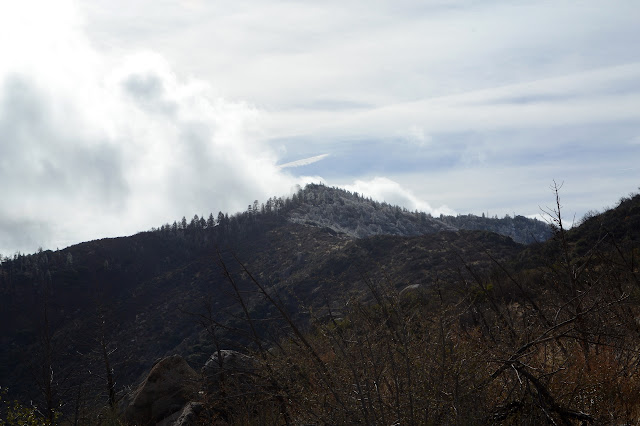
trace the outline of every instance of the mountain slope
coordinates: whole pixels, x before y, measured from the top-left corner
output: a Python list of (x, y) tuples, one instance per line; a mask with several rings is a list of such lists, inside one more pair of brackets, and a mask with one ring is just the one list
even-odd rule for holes
[[(215, 221), (196, 217), (129, 237), (92, 241), (60, 250), (15, 256), (0, 263), (0, 385), (9, 385), (14, 393), (38, 401), (43, 379), (40, 372), (45, 365), (54, 372), (62, 401), (81, 384), (98, 396), (101, 392), (102, 349), (107, 349), (120, 390), (136, 381), (158, 357), (179, 352), (198, 368), (215, 348), (201, 324), (207, 317), (231, 327), (242, 327), (237, 300), (221, 268), (221, 260), (237, 279), (243, 292), (252, 288), (237, 261), (241, 262), (300, 319), (305, 319), (299, 303), (321, 310), (328, 304), (339, 307), (348, 296), (367, 297), (366, 277), (382, 277), (398, 289), (412, 284), (451, 286), (461, 278), (471, 280), (466, 264), (479, 271), (489, 271), (493, 262), (483, 254), (489, 250), (497, 260), (505, 261), (525, 248), (509, 238), (484, 231), (458, 230), (472, 222), (495, 226), (500, 220), (465, 217), (440, 219), (369, 200), (339, 189), (311, 185), (286, 199), (269, 199), (262, 209), (257, 202), (246, 212), (231, 216), (219, 214)], [(268, 319), (273, 313), (263, 299), (246, 292), (250, 311)], [(224, 332), (220, 337), (227, 345), (242, 344), (233, 334)], [(543, 223), (527, 220), (517, 224), (544, 232)]]
[[(189, 314), (205, 314), (210, 307), (216, 320), (225, 322), (238, 313), (238, 306), (219, 266), (219, 254), (214, 246), (192, 248), (179, 237), (145, 232), (132, 237), (86, 243), (57, 252), (45, 252), (23, 259), (24, 263), (47, 265), (42, 279), (27, 269), (22, 272), (12, 269), (13, 280), (6, 278), (2, 286), (3, 296), (0, 377), (15, 390), (37, 399), (31, 376), (40, 361), (35, 355), (30, 366), (20, 355), (26, 351), (35, 354), (42, 352), (41, 337), (50, 333), (58, 374), (73, 376), (82, 366), (97, 369), (101, 360), (92, 355), (98, 349), (100, 320), (107, 325), (105, 336), (114, 351), (112, 361), (121, 387), (131, 384), (159, 357), (178, 352), (197, 365), (203, 363), (214, 349), (209, 337), (203, 334), (197, 317)], [(398, 287), (416, 283), (451, 282), (458, 276), (460, 256), (477, 266), (489, 267), (488, 259), (480, 260), (485, 249), (491, 249), (502, 259), (521, 247), (508, 238), (476, 232), (447, 232), (431, 236), (410, 237), (381, 236), (360, 240), (349, 239), (322, 228), (283, 222), (278, 226), (238, 239), (222, 250), (222, 257), (233, 274), (240, 275), (239, 266), (230, 256), (232, 252), (293, 310), (298, 302), (321, 309), (325, 302), (344, 300), (347, 294), (366, 294), (362, 274), (385, 276)], [(254, 297), (250, 301), (252, 311), (265, 313), (264, 301)], [(43, 320), (45, 307), (48, 315), (48, 331)], [(90, 379), (76, 378), (71, 382)]]

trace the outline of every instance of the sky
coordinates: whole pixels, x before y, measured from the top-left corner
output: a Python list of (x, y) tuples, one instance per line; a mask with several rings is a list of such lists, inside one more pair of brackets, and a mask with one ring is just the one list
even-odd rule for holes
[(552, 182), (562, 183), (561, 198), (566, 218), (579, 218), (588, 211), (614, 206), (619, 198), (638, 191), (640, 178), (640, 2), (552, 1), (398, 0), (285, 1), (273, 0), (72, 0), (46, 1), (0, 2), (0, 254), (62, 248), (83, 241), (131, 234), (197, 214), (243, 211), (253, 201), (289, 194), (296, 185), (315, 181), (345, 188), (385, 201), (434, 214), (540, 215), (542, 208), (553, 205)]

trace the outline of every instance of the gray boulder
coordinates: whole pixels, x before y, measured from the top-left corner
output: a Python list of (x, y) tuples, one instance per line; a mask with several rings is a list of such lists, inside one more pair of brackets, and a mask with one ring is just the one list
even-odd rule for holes
[(133, 393), (130, 402), (124, 411), (125, 420), (131, 423), (139, 425), (152, 425), (181, 410), (187, 403), (195, 398), (198, 390), (199, 376), (180, 355), (174, 355), (163, 359), (154, 365), (149, 374), (143, 382)]

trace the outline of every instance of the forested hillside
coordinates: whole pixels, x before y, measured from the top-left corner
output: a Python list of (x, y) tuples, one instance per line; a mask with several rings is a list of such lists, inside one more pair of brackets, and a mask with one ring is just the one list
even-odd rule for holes
[[(492, 300), (497, 284), (503, 286), (500, 269), (514, 264), (524, 250), (555, 254), (553, 242), (528, 247), (512, 240), (513, 230), (539, 237), (550, 231), (545, 223), (523, 218), (490, 219), (466, 216), (438, 218), (373, 201), (340, 189), (311, 185), (289, 197), (251, 203), (246, 212), (185, 219), (130, 237), (92, 241), (57, 251), (43, 251), (30, 255), (18, 254), (0, 263), (0, 386), (9, 387), (10, 397), (36, 401), (43, 412), (59, 412), (68, 421), (78, 418), (97, 423), (96, 409), (117, 402), (159, 358), (178, 353), (197, 369), (220, 347), (248, 352), (256, 350), (252, 329), (271, 346), (277, 346), (280, 338), (290, 339), (291, 324), (296, 324), (305, 332), (316, 333), (331, 321), (349, 321), (355, 306), (364, 309), (395, 299), (401, 290), (422, 304), (421, 312), (447, 312), (446, 326), (457, 331), (456, 321), (476, 326), (506, 313), (483, 314), (486, 302), (502, 311), (504, 303), (523, 303), (516, 294), (542, 294), (539, 289), (518, 290), (510, 285)], [(483, 230), (460, 230), (481, 225), (503, 231), (506, 236)], [(256, 281), (278, 302), (277, 306), (255, 287)], [(318, 342), (331, 351), (336, 341)], [(249, 328), (246, 315), (259, 320)], [(438, 319), (430, 316), (419, 320), (430, 324)], [(463, 316), (456, 306), (470, 308)], [(310, 340), (328, 338), (313, 333)], [(320, 358), (336, 356), (326, 352)], [(296, 359), (306, 362), (302, 353)]]
[(327, 227), (354, 237), (361, 238), (377, 235), (400, 235), (407, 236), (420, 235), (447, 230), (485, 230), (511, 237), (514, 241), (526, 244), (548, 240), (551, 234), (547, 223), (521, 216), (507, 217), (502, 219), (471, 215), (448, 216), (442, 215), (436, 218), (424, 212), (411, 212), (404, 208), (373, 200), (344, 190), (318, 185), (309, 185), (294, 197), (289, 217), (294, 222)]

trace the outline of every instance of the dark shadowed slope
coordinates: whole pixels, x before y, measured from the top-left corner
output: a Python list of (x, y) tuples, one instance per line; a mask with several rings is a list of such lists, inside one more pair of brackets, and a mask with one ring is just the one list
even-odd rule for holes
[[(0, 383), (23, 397), (41, 401), (45, 371), (52, 371), (58, 400), (66, 401), (82, 386), (88, 395), (103, 395), (104, 352), (108, 353), (119, 390), (137, 380), (159, 356), (180, 352), (197, 368), (212, 353), (214, 345), (199, 323), (203, 314), (230, 325), (237, 323), (238, 305), (218, 262), (222, 259), (235, 275), (242, 277), (234, 255), (294, 312), (300, 303), (320, 309), (328, 303), (340, 304), (347, 294), (366, 294), (364, 280), (369, 276), (382, 277), (394, 286), (448, 284), (466, 276), (465, 263), (481, 270), (490, 269), (491, 262), (484, 254), (487, 250), (503, 261), (523, 249), (509, 238), (482, 231), (457, 231), (463, 219), (453, 226), (422, 213), (414, 213), (382, 203), (377, 203), (342, 190), (313, 184), (286, 199), (272, 198), (263, 205), (255, 203), (246, 212), (230, 216), (221, 213), (214, 219), (194, 218), (129, 237), (88, 242), (54, 252), (50, 251), (4, 259), (0, 269)], [(263, 300), (253, 297), (248, 307), (258, 315), (271, 315)], [(229, 345), (238, 339), (230, 334), (223, 336)], [(240, 286), (249, 286), (245, 279), (240, 279)], [(527, 221), (526, 226), (538, 226), (534, 221)]]

